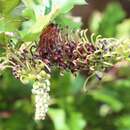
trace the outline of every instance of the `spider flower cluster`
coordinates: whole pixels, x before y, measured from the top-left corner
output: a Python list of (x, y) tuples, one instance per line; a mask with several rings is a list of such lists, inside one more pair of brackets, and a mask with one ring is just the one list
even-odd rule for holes
[[(129, 53), (130, 55), (130, 49), (128, 40), (127, 42), (122, 41), (112, 38), (102, 38), (99, 36), (95, 37), (93, 34), (90, 39), (90, 41), (86, 35), (87, 30), (73, 31), (67, 28), (63, 29), (62, 29), (58, 26), (54, 24), (50, 24), (42, 33), (40, 38), (38, 50), (41, 60), (45, 63), (51, 68), (56, 67), (60, 68), (62, 70), (69, 70), (73, 73), (76, 73), (85, 70), (90, 74), (91, 74), (98, 71), (103, 71), (107, 68), (112, 66), (115, 63), (124, 58), (128, 57)], [(123, 53), (128, 53), (126, 54)]]
[(1, 66), (4, 66), (4, 68), (10, 67), (12, 70), (13, 75), (23, 83), (25, 84), (30, 83), (32, 83), (33, 87), (32, 90), (32, 94), (34, 94), (35, 98), (35, 119), (38, 120), (43, 120), (48, 110), (49, 99), (50, 83), (49, 78), (50, 80), (50, 74), (48, 73), (46, 73), (45, 68), (48, 69), (49, 69), (41, 60), (36, 58), (33, 52), (34, 45), (33, 47), (32, 43), (25, 43), (18, 49), (11, 47), (13, 46), (8, 46), (6, 50), (6, 54), (5, 57), (1, 58)]
[(45, 119), (46, 114), (48, 110), (49, 101), (50, 81), (50, 77), (51, 71), (55, 68), (59, 68), (61, 72), (70, 70), (74, 74), (84, 70), (87, 71), (88, 76), (95, 74), (98, 72), (103, 72), (117, 62), (125, 59), (129, 60), (130, 54), (130, 40), (119, 40), (112, 38), (102, 38), (99, 36), (95, 37), (93, 34), (89, 39), (86, 34), (87, 30), (79, 30), (74, 31), (67, 28), (61, 28), (57, 25), (53, 24), (49, 24), (43, 31), (40, 37), (38, 44), (30, 43), (24, 43), (18, 48), (9, 44), (5, 49), (5, 53), (0, 57), (0, 70), (3, 70), (8, 67), (12, 69), (13, 75), (23, 83), (32, 83), (33, 89), (32, 87), (32, 92), (35, 97), (35, 120), (41, 120)]

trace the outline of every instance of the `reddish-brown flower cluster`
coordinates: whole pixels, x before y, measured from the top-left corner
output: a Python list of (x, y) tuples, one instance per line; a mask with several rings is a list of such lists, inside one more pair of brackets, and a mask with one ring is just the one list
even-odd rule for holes
[[(79, 41), (73, 40), (67, 36), (66, 36), (65, 32), (56, 25), (54, 24), (50, 24), (42, 33), (40, 38), (38, 50), (40, 57), (44, 63), (45, 62), (47, 65), (52, 66), (57, 66), (62, 69), (68, 69), (72, 71), (72, 72), (76, 72), (78, 70), (87, 70), (89, 69), (87, 65), (88, 63), (89, 54), (90, 55), (95, 51), (95, 47), (90, 43), (85, 43), (85, 44), (81, 42), (81, 44)], [(72, 36), (74, 35), (73, 33)]]

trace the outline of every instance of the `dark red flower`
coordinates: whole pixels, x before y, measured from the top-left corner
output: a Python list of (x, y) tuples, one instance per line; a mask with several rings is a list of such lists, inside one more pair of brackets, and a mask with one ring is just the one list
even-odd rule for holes
[[(87, 66), (88, 62), (88, 55), (92, 54), (95, 50), (94, 46), (92, 44), (88, 43), (83, 44), (68, 38), (67, 35), (64, 35), (68, 32), (64, 32), (64, 29), (60, 29), (57, 25), (53, 24), (49, 24), (43, 31), (40, 37), (39, 45), (38, 49), (39, 55), (43, 62), (44, 62), (51, 67), (52, 66), (57, 66), (62, 69), (68, 69), (72, 71), (73, 72), (80, 70), (88, 69), (89, 67)], [(74, 35), (73, 33), (72, 36)]]

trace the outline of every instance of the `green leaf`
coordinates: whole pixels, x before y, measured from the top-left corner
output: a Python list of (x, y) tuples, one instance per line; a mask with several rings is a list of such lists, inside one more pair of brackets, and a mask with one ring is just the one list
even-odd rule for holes
[(100, 23), (102, 20), (102, 15), (99, 11), (95, 11), (92, 15), (90, 19), (89, 24), (91, 32), (97, 33), (100, 25)]
[(130, 128), (130, 115), (123, 115), (119, 117), (115, 120), (115, 124), (119, 129), (120, 130), (129, 130)]
[[(22, 0), (24, 4), (26, 7), (26, 8), (23, 12), (23, 16), (29, 18), (29, 21), (25, 21), (28, 22), (33, 21), (30, 27), (26, 28), (27, 32), (27, 34), (32, 34), (36, 33), (34, 34), (41, 32), (44, 27), (56, 16), (57, 12), (57, 8), (54, 8), (52, 9), (51, 1), (40, 1), (36, 2), (32, 0)], [(49, 3), (49, 7), (48, 5)]]
[(34, 1), (32, 0), (22, 0), (22, 1), (27, 8), (33, 8), (35, 5)]
[[(46, 2), (46, 1), (40, 3), (42, 4), (37, 4), (32, 0), (26, 0), (28, 1), (23, 0), (23, 2), (27, 8), (29, 8), (25, 10), (25, 16), (31, 17), (31, 18), (33, 17), (33, 13), (29, 12), (30, 9), (34, 11), (35, 17), (36, 18), (34, 22), (34, 24), (32, 24), (32, 26), (28, 29), (28, 33), (38, 33), (42, 31), (44, 27), (46, 27), (49, 23), (51, 21), (58, 15), (61, 13), (65, 13), (69, 11), (75, 4), (83, 4), (86, 2), (83, 0), (78, 0), (74, 1), (74, 0), (73, 1), (67, 0), (59, 1), (55, 0), (51, 1), (51, 0)], [(27, 12), (26, 10), (27, 10), (29, 11)], [(67, 19), (66, 22), (67, 24)], [(72, 23), (71, 21), (70, 23)]]
[(1, 9), (0, 9), (2, 12), (2, 13), (6, 14), (11, 13), (11, 12), (20, 2), (20, 0), (4, 0), (0, 2), (1, 5), (0, 6)]
[(116, 27), (121, 21), (125, 17), (125, 13), (120, 4), (116, 3), (113, 3), (109, 4), (105, 11), (106, 12), (102, 15), (104, 15), (101, 22), (100, 21), (100, 25), (99, 28), (98, 33), (105, 37), (114, 37), (116, 34)]
[(41, 16), (42, 16), (46, 15), (50, 13), (52, 9), (52, 4), (51, 0), (45, 1), (41, 1), (39, 0), (38, 2), (31, 0), (22, 0), (27, 9), (29, 9), (33, 10), (35, 15), (36, 19), (40, 17)]
[(8, 17), (2, 17), (0, 20), (0, 33), (7, 32), (15, 32), (18, 28), (20, 26), (21, 20), (18, 18), (12, 19), (14, 18)]
[(101, 90), (96, 90), (91, 92), (91, 95), (97, 100), (107, 104), (115, 111), (120, 111), (123, 107), (123, 103), (118, 100), (113, 94), (113, 93), (108, 90), (103, 89)]
[(19, 33), (23, 41), (35, 41), (39, 38), (39, 34), (37, 33), (35, 33), (29, 32), (29, 29), (33, 26), (34, 22), (35, 21), (30, 20), (30, 21), (23, 22), (22, 27), (22, 29), (23, 30), (19, 31)]
[(54, 124), (55, 130), (68, 130), (65, 119), (65, 112), (61, 109), (49, 109), (49, 112), (48, 113)]
[(51, 20), (52, 22), (52, 20), (55, 16), (57, 13), (57, 9), (55, 9), (51, 11), (48, 15), (42, 16), (37, 17), (37, 19), (34, 25), (31, 25), (33, 26), (29, 29), (29, 33), (38, 33), (42, 31), (45, 26), (46, 28), (46, 24), (47, 26)]
[(120, 24), (117, 26), (117, 34), (116, 34), (118, 38), (122, 38), (121, 37), (125, 39), (126, 37), (126, 39), (129, 38), (130, 38), (130, 19), (127, 19), (125, 20)]
[(79, 29), (80, 28), (82, 24), (80, 20), (77, 22), (78, 21), (75, 22), (76, 17), (74, 17), (70, 16), (70, 18), (68, 15), (68, 17), (64, 15), (58, 15), (60, 16), (56, 17), (55, 22), (56, 20), (56, 23), (64, 27), (64, 26), (68, 26), (70, 28), (75, 29)]
[(85, 82), (85, 78), (81, 75), (80, 74), (74, 79), (76, 80), (72, 80), (72, 86), (75, 86), (70, 88), (73, 94), (79, 93), (83, 88), (84, 82)]
[(37, 33), (27, 33), (25, 30), (20, 32), (19, 33), (21, 37), (22, 41), (26, 42), (31, 41), (37, 41), (39, 39), (39, 35), (41, 34)]
[(83, 118), (81, 113), (77, 112), (71, 112), (70, 115), (70, 119), (68, 119), (68, 122), (70, 130), (83, 130), (86, 124), (86, 122)]
[(29, 8), (27, 8), (23, 10), (23, 15), (22, 13), (23, 17), (30, 19), (35, 20), (35, 16), (33, 10)]
[(52, 5), (54, 6), (58, 6), (61, 14), (64, 14), (70, 11), (74, 6), (75, 5), (81, 5), (86, 4), (85, 0), (60, 0), (62, 1), (56, 0), (52, 0)]

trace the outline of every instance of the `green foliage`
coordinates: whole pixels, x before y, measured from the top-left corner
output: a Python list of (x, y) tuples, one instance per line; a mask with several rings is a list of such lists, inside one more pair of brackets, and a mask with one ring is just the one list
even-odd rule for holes
[[(118, 70), (118, 74), (112, 79), (108, 78), (115, 75), (111, 74), (105, 75), (101, 84), (97, 81), (93, 80), (88, 84), (87, 88), (88, 87), (95, 85), (100, 87), (93, 89), (89, 89), (88, 93), (81, 93), (82, 85), (84, 81), (83, 77), (79, 76), (76, 80), (67, 72), (63, 77), (59, 76), (58, 72), (55, 72), (52, 78), (52, 88), (51, 92), (52, 98), (52, 104), (49, 109), (48, 116), (45, 121), (35, 123), (33, 119), (34, 108), (29, 100), (30, 98), (30, 87), (28, 86), (25, 88), (22, 84), (12, 77), (12, 76), (9, 72), (3, 73), (5, 74), (1, 77), (0, 84), (0, 101), (1, 99), (0, 112), (1, 117), (0, 126), (1, 130), (8, 129), (6, 130), (18, 129), (33, 130), (33, 129), (37, 130), (41, 129), (58, 130), (73, 130), (71, 129), (81, 130), (85, 127), (89, 128), (90, 126), (94, 130), (100, 129), (102, 130), (106, 129), (107, 130), (113, 129), (118, 130), (129, 129), (129, 112), (130, 106), (129, 101), (130, 97), (129, 93), (130, 89), (129, 73), (124, 72), (129, 70), (129, 66), (122, 67)], [(4, 112), (12, 114), (6, 117), (2, 114)], [(122, 76), (122, 79), (118, 79), (118, 77)], [(79, 89), (75, 92), (75, 87)]]
[(92, 92), (93, 97), (97, 100), (103, 102), (104, 102), (110, 106), (111, 108), (112, 109), (114, 110), (112, 111), (120, 111), (123, 107), (123, 103), (118, 100), (116, 96), (117, 93), (112, 91), (113, 90), (106, 89), (102, 89), (100, 90), (96, 90)]
[[(82, 21), (75, 22), (75, 19), (81, 19), (78, 17), (73, 17), (69, 15), (68, 16), (64, 15), (58, 15), (60, 16), (56, 17), (56, 20), (55, 20), (57, 24), (60, 24), (62, 26), (67, 26), (73, 29), (79, 29), (80, 28), (82, 23), (80, 22)], [(70, 27), (70, 25), (71, 25), (71, 26)]]
[[(1, 16), (0, 23), (0, 36), (1, 34), (1, 33), (10, 32), (15, 32), (15, 35), (19, 37), (20, 40), (25, 41), (34, 41), (38, 40), (40, 34), (43, 28), (45, 28), (51, 21), (55, 21), (55, 17), (66, 13), (72, 9), (74, 5), (79, 4), (85, 4), (85, 1), (83, 0), (72, 0), (74, 1), (66, 0), (60, 1), (54, 0), (50, 0), (46, 1), (38, 0), (37, 1), (33, 0), (22, 0), (21, 2), (18, 0), (4, 0), (0, 2), (0, 7), (1, 5), (0, 12)], [(72, 23), (71, 21), (68, 23)], [(1, 38), (0, 40), (1, 42)]]
[(60, 12), (61, 14), (69, 12), (74, 6), (74, 5), (81, 4), (79, 5), (86, 4), (85, 0), (70, 0), (72, 1), (68, 0), (64, 0), (60, 1), (58, 0), (54, 0), (51, 2), (55, 5), (60, 6), (58, 7), (62, 10)]
[[(100, 13), (95, 13), (91, 22), (93, 23), (90, 25), (93, 32), (94, 31), (96, 30), (93, 28), (96, 28), (97, 33), (103, 36), (104, 37), (115, 37), (117, 32), (116, 33), (117, 29), (116, 31), (117, 26), (115, 25), (117, 25), (122, 21), (125, 16), (125, 12), (124, 11), (120, 5), (121, 4), (116, 3), (112, 3), (108, 6), (107, 7), (105, 11), (104, 11), (103, 15), (98, 14)], [(97, 27), (94, 27), (95, 26)]]
[(13, 9), (20, 3), (20, 0), (1, 0), (0, 3), (1, 3), (0, 6), (1, 10), (0, 8), (1, 13), (5, 14), (6, 15), (10, 14)]
[(130, 23), (130, 19), (127, 19), (125, 20), (117, 26), (117, 34), (116, 34), (118, 38), (122, 37), (122, 38), (126, 39), (124, 38), (129, 38), (130, 36), (130, 25), (129, 27)]

